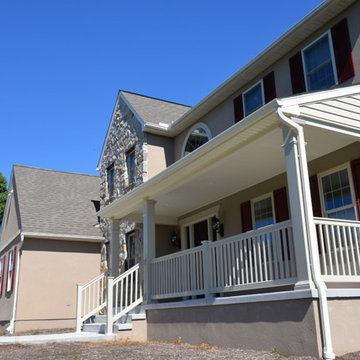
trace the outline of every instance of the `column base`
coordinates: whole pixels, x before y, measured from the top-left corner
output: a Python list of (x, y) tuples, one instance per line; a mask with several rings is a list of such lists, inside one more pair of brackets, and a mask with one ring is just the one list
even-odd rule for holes
[(299, 281), (295, 283), (295, 287), (294, 285), (295, 290), (313, 289), (317, 289), (316, 288), (312, 280), (302, 280), (304, 281)]

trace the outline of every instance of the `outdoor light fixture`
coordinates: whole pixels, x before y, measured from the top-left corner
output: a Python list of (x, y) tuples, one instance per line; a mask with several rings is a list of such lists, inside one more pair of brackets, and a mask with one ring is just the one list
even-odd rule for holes
[(212, 229), (216, 231), (216, 233), (220, 235), (222, 238), (224, 235), (224, 228), (223, 224), (221, 224), (219, 219), (215, 216), (214, 215), (211, 219)]
[(175, 232), (173, 232), (170, 239), (171, 240), (171, 244), (175, 247), (180, 248), (180, 239)]

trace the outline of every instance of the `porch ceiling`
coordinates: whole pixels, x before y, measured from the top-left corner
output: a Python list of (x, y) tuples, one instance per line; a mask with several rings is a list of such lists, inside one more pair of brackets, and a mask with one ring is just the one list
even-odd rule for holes
[[(154, 178), (141, 185), (103, 210), (108, 210), (108, 216), (142, 222), (142, 207), (145, 199), (156, 200), (156, 222), (163, 224), (177, 224), (177, 218), (199, 208), (285, 172), (285, 160), (282, 146), (283, 140), (281, 123), (275, 113), (273, 104), (268, 106), (268, 111), (264, 110), (262, 116), (258, 117), (257, 121), (251, 120), (251, 127), (246, 124), (235, 124), (225, 136), (221, 134), (208, 143), (179, 161), (180, 165), (176, 163)], [(304, 125), (305, 138), (307, 142), (307, 153), (309, 161), (313, 160), (354, 142), (353, 137), (310, 125)]]

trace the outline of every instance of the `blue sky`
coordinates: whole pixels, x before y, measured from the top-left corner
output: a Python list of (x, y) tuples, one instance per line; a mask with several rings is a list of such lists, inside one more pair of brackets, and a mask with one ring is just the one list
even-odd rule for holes
[(2, 0), (0, 5), (0, 171), (9, 179), (13, 163), (67, 171), (94, 174), (118, 90), (122, 89), (190, 105), (195, 104), (265, 48), (323, 1), (319, 0), (290, 1), (286, 0), (224, 0), (140, 1), (108, 0)]

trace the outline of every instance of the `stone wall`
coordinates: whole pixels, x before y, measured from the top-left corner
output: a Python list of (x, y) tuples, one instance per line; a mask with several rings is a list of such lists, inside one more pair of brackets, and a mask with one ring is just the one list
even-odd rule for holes
[[(146, 135), (142, 130), (141, 125), (134, 115), (122, 100), (119, 98), (115, 109), (113, 121), (109, 130), (100, 166), (100, 174), (101, 180), (100, 193), (101, 207), (108, 205), (117, 198), (125, 194), (132, 189), (147, 180), (147, 163), (146, 140)], [(124, 270), (124, 263), (127, 257), (126, 244), (126, 233), (135, 231), (136, 237), (136, 262), (140, 261), (142, 257), (142, 224), (137, 224), (130, 222), (125, 222), (120, 225), (120, 234), (119, 238), (120, 246), (120, 262), (119, 266), (120, 272)], [(129, 185), (126, 161), (126, 152), (135, 146), (135, 182)], [(114, 163), (114, 195), (110, 198), (108, 193), (107, 178), (107, 168)], [(101, 219), (101, 228), (106, 239), (109, 241), (109, 221), (106, 219)], [(104, 247), (103, 251), (102, 270), (107, 270), (106, 255), (106, 251)]]

